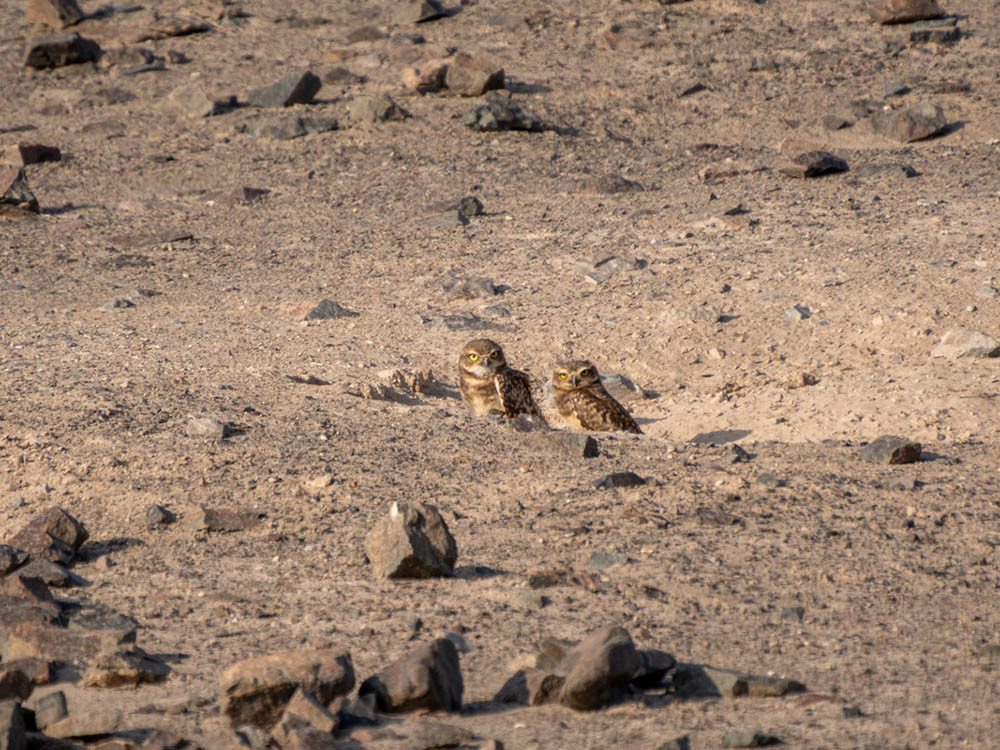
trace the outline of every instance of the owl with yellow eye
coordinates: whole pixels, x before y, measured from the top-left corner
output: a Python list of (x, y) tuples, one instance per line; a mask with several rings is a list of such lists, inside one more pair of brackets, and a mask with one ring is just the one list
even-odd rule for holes
[(462, 397), (470, 411), (476, 416), (499, 415), (510, 418), (524, 414), (543, 421), (539, 410), (531, 394), (529, 378), (526, 374), (508, 366), (503, 350), (497, 342), (487, 339), (476, 339), (465, 344), (459, 359), (459, 384)]
[(552, 381), (552, 397), (560, 418), (568, 425), (590, 431), (622, 431), (642, 434), (641, 429), (624, 407), (605, 390), (595, 365), (586, 360), (574, 360), (558, 363), (555, 368)]

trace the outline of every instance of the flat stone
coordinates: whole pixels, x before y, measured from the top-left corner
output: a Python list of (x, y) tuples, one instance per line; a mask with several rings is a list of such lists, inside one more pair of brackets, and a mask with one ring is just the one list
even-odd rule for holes
[(481, 96), (487, 91), (505, 88), (505, 76), (503, 67), (490, 55), (478, 51), (473, 53), (463, 52), (456, 53), (448, 66), (444, 81), (449, 91), (462, 96)]
[(913, 44), (927, 44), (925, 43), (948, 45), (953, 44), (962, 38), (962, 34), (961, 29), (956, 26), (948, 26), (950, 27), (932, 28), (921, 28), (909, 30), (909, 41)]
[(338, 696), (348, 694), (354, 687), (355, 677), (350, 655), (346, 652), (330, 649), (276, 653), (240, 661), (226, 670), (220, 678), (222, 697), (221, 710), (229, 719), (234, 728), (247, 724), (267, 729), (277, 723), (295, 692), (300, 689), (325, 706)]
[(647, 484), (648, 480), (630, 471), (623, 472), (614, 472), (592, 482), (592, 486), (597, 489), (627, 488), (641, 486)]
[(806, 688), (801, 682), (784, 678), (758, 676), (733, 670), (721, 669), (702, 664), (678, 663), (673, 676), (673, 680), (678, 696), (685, 698), (710, 697), (779, 697), (792, 692), (803, 692)]
[(65, 695), (60, 689), (47, 694), (39, 699), (36, 703), (34, 708), (36, 725), (39, 729), (44, 730), (50, 725), (68, 716), (67, 704)]
[(0, 578), (0, 596), (7, 598), (16, 598), (38, 603), (46, 603), (54, 601), (47, 585), (41, 579), (24, 575), (22, 571)]
[(65, 564), (71, 562), (79, 548), (89, 537), (89, 533), (83, 524), (59, 507), (51, 507), (36, 515), (9, 540), (10, 544), (25, 551), (31, 556)]
[(321, 299), (313, 308), (308, 311), (304, 317), (305, 320), (316, 320), (335, 319), (353, 317), (359, 317), (359, 313), (352, 311), (329, 299)]
[(616, 565), (624, 564), (628, 562), (628, 557), (623, 554), (606, 550), (596, 550), (590, 554), (588, 561), (588, 567), (594, 570), (605, 570)]
[(635, 191), (643, 191), (643, 187), (640, 183), (628, 179), (617, 173), (608, 172), (587, 180), (581, 184), (581, 190), (586, 193), (602, 195), (615, 195)]
[(388, 514), (376, 522), (365, 538), (365, 550), (376, 578), (423, 578), (453, 575), (458, 553), (456, 543), (447, 526), (436, 507), (427, 504), (394, 502)]
[(434, 328), (442, 328), (451, 331), (469, 331), (486, 329), (491, 327), (490, 323), (471, 312), (439, 316), (421, 316), (421, 322)]
[(151, 656), (143, 650), (134, 646), (129, 648), (104, 649), (92, 659), (82, 677), (82, 684), (86, 687), (110, 688), (131, 687), (162, 681), (170, 674), (170, 667), (162, 661)]
[(881, 464), (904, 464), (913, 463), (920, 460), (922, 448), (920, 443), (912, 441), (902, 437), (890, 435), (883, 435), (860, 448), (859, 453), (860, 457), (867, 462)]
[(131, 646), (135, 642), (136, 628), (134, 624), (115, 625), (104, 623), (90, 627), (77, 626), (72, 620), (68, 628), (31, 620), (21, 622), (11, 630), (3, 649), (2, 655), (4, 662), (20, 659), (37, 659), (71, 665), (83, 665), (103, 651)]
[(476, 737), (475, 733), (465, 728), (429, 719), (421, 718), (409, 725), (403, 727), (403, 731), (407, 733), (407, 740), (403, 747), (407, 750), (432, 750), (462, 746), (468, 746)]
[(230, 510), (194, 505), (185, 513), (183, 525), (186, 529), (194, 531), (231, 532), (243, 531), (255, 527), (260, 521), (255, 515), (243, 514)]
[(304, 104), (312, 102), (322, 86), (322, 81), (318, 76), (308, 70), (304, 72), (289, 74), (272, 84), (252, 90), (247, 96), (247, 101), (251, 106), (264, 107), (286, 107), (295, 104)]
[(0, 544), (0, 576), (5, 576), (20, 567), (28, 560), (29, 556), (26, 551), (7, 544)]
[(552, 128), (542, 118), (513, 100), (487, 94), (485, 98), (485, 103), (465, 113), (462, 117), (462, 123), (470, 129), (482, 132), (491, 132), (515, 130), (534, 132), (541, 132)]
[(444, 283), (444, 291), (456, 298), (464, 299), (489, 298), (498, 294), (499, 290), (492, 279), (488, 277), (460, 278), (451, 277)]
[(822, 123), (825, 129), (831, 131), (839, 130), (847, 127), (851, 124), (850, 121), (841, 116), (833, 115), (827, 115), (823, 117)]
[(566, 681), (560, 693), (560, 703), (578, 710), (594, 710), (605, 706), (617, 699), (640, 667), (641, 660), (629, 634), (624, 628), (615, 626), (603, 628), (591, 634), (569, 653), (559, 668), (559, 672), (566, 671)]
[(885, 163), (883, 164), (874, 164), (862, 165), (852, 170), (852, 174), (854, 178), (909, 178), (919, 176), (919, 172), (910, 165), (898, 163)]
[(963, 358), (974, 358), (995, 357), (1000, 355), (1000, 342), (984, 333), (960, 326), (955, 326), (948, 330), (940, 341), (930, 353), (931, 357), (952, 359)]
[(83, 14), (76, 0), (28, 0), (25, 10), (25, 19), (28, 23), (43, 25), (58, 30), (77, 23), (83, 18)]
[(944, 15), (944, 11), (936, 0), (879, 0), (868, 5), (874, 19), (884, 25), (906, 23), (928, 19), (937, 18)]
[(367, 24), (349, 30), (345, 36), (345, 41), (350, 44), (354, 44), (379, 41), (389, 37), (389, 33), (383, 29), (375, 25)]
[(330, 132), (338, 129), (339, 123), (335, 118), (327, 117), (297, 117), (285, 118), (273, 123), (266, 123), (250, 132), (254, 137), (267, 138), (274, 140), (289, 140), (311, 134)]
[(801, 178), (810, 178), (828, 174), (847, 171), (849, 166), (845, 160), (826, 151), (809, 151), (795, 155), (790, 158), (790, 164), (782, 166), (779, 171), (787, 176)]
[(938, 135), (948, 127), (948, 121), (939, 105), (924, 102), (902, 110), (890, 110), (874, 112), (869, 118), (873, 133), (899, 142), (908, 143)]
[(184, 432), (191, 437), (198, 437), (215, 439), (220, 440), (226, 437), (228, 433), (228, 429), (226, 425), (219, 420), (208, 417), (191, 417), (188, 421)]
[(529, 433), (526, 443), (527, 448), (541, 452), (555, 452), (572, 457), (593, 458), (600, 455), (599, 442), (592, 436), (582, 432), (576, 432), (565, 430), (554, 430), (550, 431)]
[(56, 626), (60, 621), (62, 607), (55, 601), (42, 603), (11, 597), (0, 596), (0, 645), (4, 650), (2, 657), (5, 663), (20, 658), (37, 658), (35, 653), (20, 654), (8, 647), (11, 636), (28, 623), (50, 626)]
[(207, 94), (203, 86), (196, 80), (177, 87), (168, 94), (167, 101), (174, 109), (192, 118), (201, 118), (210, 116), (217, 113), (217, 105)]
[(51, 737), (91, 740), (111, 735), (124, 728), (122, 711), (116, 708), (95, 706), (84, 712), (76, 712), (50, 724), (45, 729), (45, 733)]
[(464, 689), (457, 650), (450, 640), (441, 638), (412, 650), (377, 674), (364, 681), (359, 689), (359, 697), (373, 693), (379, 710), (389, 713), (405, 712), (422, 709), (433, 710), (456, 711), (461, 708)]
[(40, 213), (39, 203), (29, 186), (25, 171), (20, 167), (0, 169), (0, 204), (8, 205), (34, 213)]
[(392, 12), (391, 18), (394, 24), (403, 25), (427, 22), (445, 16), (445, 10), (437, 0), (400, 0)]
[(46, 660), (34, 658), (22, 658), (4, 662), (3, 667), (7, 669), (20, 671), (28, 677), (35, 686), (50, 684), (52, 678), (52, 664)]
[(60, 148), (34, 143), (21, 142), (4, 148), (0, 153), (0, 162), (11, 166), (20, 167), (37, 163), (62, 160)]
[(29, 38), (25, 53), (24, 66), (38, 69), (52, 68), (92, 61), (96, 60), (100, 54), (100, 47), (96, 42), (81, 37), (74, 33), (56, 33)]
[(296, 716), (307, 722), (311, 726), (328, 734), (333, 732), (338, 726), (338, 717), (310, 694), (306, 693), (300, 687), (295, 691), (284, 710), (284, 716)]
[(349, 117), (356, 122), (373, 122), (400, 121), (410, 117), (409, 113), (394, 102), (388, 95), (381, 94), (379, 95), (363, 95), (355, 97), (352, 101), (349, 108)]

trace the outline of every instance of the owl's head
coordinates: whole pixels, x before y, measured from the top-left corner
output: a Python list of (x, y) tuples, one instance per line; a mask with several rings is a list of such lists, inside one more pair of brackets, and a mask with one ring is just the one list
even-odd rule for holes
[(488, 377), (506, 364), (504, 353), (499, 344), (489, 339), (484, 338), (471, 341), (464, 346), (460, 356), (459, 365), (461, 369), (478, 377)]
[(600, 382), (600, 377), (596, 368), (589, 360), (574, 360), (557, 363), (554, 372), (552, 382), (555, 389), (570, 390), (586, 387)]

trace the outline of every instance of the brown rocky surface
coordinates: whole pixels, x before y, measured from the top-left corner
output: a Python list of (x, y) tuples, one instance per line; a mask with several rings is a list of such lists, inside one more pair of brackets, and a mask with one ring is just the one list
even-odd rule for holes
[[(998, 417), (1000, 277), (1000, 34), (991, 2), (942, 0), (944, 18), (880, 25), (864, 3), (729, 0), (538, 3), (270, 3), (78, 2), (85, 18), (62, 33), (24, 65), (36, 34), (23, 2), (0, 3), (0, 151), (35, 142), (60, 149), (62, 157), (0, 174), (0, 545), (45, 511), (62, 507), (91, 533), (76, 550), (49, 543), (43, 552), (80, 578), (49, 602), (5, 596), (0, 604), (0, 651), (59, 662), (26, 703), (63, 690), (76, 733), (159, 730), (211, 749), (237, 746), (217, 687), (220, 673), (253, 655), (325, 648), (350, 654), (359, 683), (443, 633), (461, 634), (462, 708), (442, 720), (510, 747), (659, 747), (686, 734), (692, 747), (716, 747), (726, 733), (758, 732), (797, 747), (988, 747), (995, 744), (998, 557)], [(494, 337), (539, 387), (557, 359), (585, 356), (648, 394), (627, 404), (645, 435), (519, 432), (518, 425), (468, 416), (453, 385), (457, 351), (472, 336)], [(522, 666), (541, 705), (496, 706), (490, 701), (544, 638), (578, 642), (602, 626), (625, 626), (640, 653), (659, 648), (685, 665), (714, 665), (735, 687), (751, 675), (803, 682), (811, 693), (710, 698), (680, 696), (674, 670), (611, 707), (583, 713), (544, 699), (547, 665)], [(461, 551), (453, 577), (403, 581), (372, 578), (363, 539), (395, 500), (436, 505)], [(171, 669), (164, 679), (125, 690), (84, 686), (83, 675), (101, 652), (131, 652), (128, 625), (86, 629), (72, 622), (99, 604), (136, 619), (140, 647)], [(404, 70), (479, 49), (503, 69), (505, 89), (470, 98), (400, 89)], [(309, 69), (324, 83), (310, 100), (281, 109), (238, 106), (248, 93)], [(348, 386), (379, 384), (383, 370), (434, 371), (443, 387), (360, 399)], [(921, 444), (920, 460), (903, 465), (863, 460), (860, 449), (885, 434)], [(846, 162), (848, 170), (797, 181), (781, 173), (789, 158), (814, 150)], [(399, 747), (399, 726), (380, 718), (336, 729), (365, 747)], [(358, 315), (306, 320), (284, 310), (328, 298)], [(222, 533), (202, 522), (198, 508), (256, 521)], [(451, 279), (491, 279), (490, 297), (445, 290)], [(481, 215), (425, 209), (473, 195), (483, 203)], [(646, 484), (595, 489), (595, 480), (630, 471)], [(146, 508), (169, 508), (179, 522), (147, 528)], [(215, 419), (210, 435), (186, 433), (191, 417)], [(313, 118), (340, 124), (321, 133), (295, 123)], [(290, 720), (288, 736), (312, 736)], [(105, 742), (145, 744), (133, 734)]]

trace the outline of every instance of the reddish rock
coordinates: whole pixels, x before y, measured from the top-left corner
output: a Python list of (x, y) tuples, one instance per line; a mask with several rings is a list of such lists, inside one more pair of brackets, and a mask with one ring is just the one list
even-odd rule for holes
[(503, 89), (505, 82), (505, 76), (503, 68), (490, 56), (482, 52), (470, 53), (460, 52), (455, 55), (448, 68), (445, 77), (445, 84), (450, 91), (462, 96), (480, 96), (490, 90)]
[(457, 546), (443, 518), (435, 507), (427, 504), (394, 502), (391, 507), (389, 514), (378, 521), (365, 538), (365, 549), (372, 566), (373, 574), (379, 578), (422, 578), (453, 575), (454, 565), (457, 559)]
[(615, 700), (641, 667), (641, 659), (627, 630), (621, 627), (606, 627), (590, 635), (573, 650), (559, 666), (559, 671), (566, 671), (566, 680), (560, 695), (560, 701), (565, 705), (580, 710), (591, 710), (600, 708)]
[(872, 3), (869, 8), (875, 20), (884, 25), (906, 23), (937, 18), (944, 16), (944, 11), (936, 0), (879, 0)]
[(65, 564), (72, 560), (77, 549), (89, 538), (89, 534), (83, 525), (61, 508), (53, 507), (39, 513), (9, 540), (10, 544), (25, 550), (34, 557), (38, 557)]
[(451, 640), (441, 638), (412, 650), (377, 674), (364, 681), (359, 690), (359, 696), (373, 694), (379, 709), (385, 712), (403, 712), (423, 709), (453, 711), (460, 709), (464, 687), (457, 652)]

